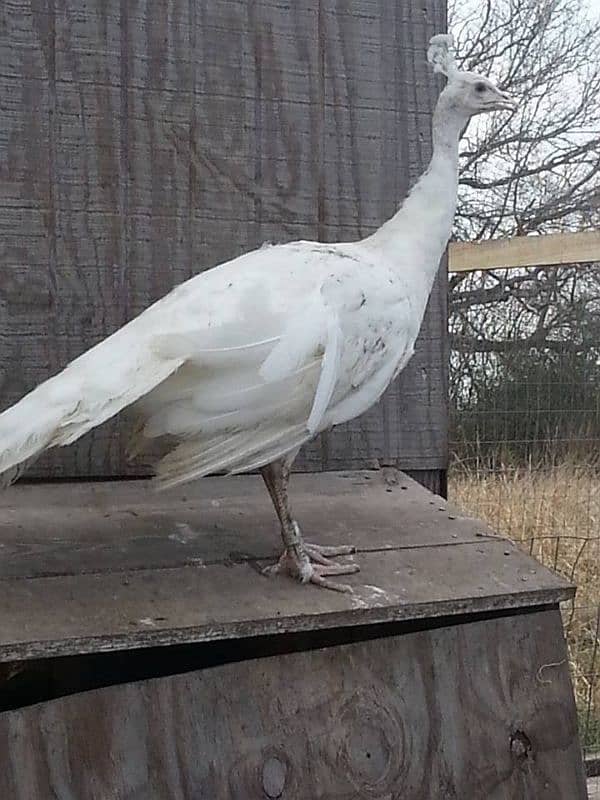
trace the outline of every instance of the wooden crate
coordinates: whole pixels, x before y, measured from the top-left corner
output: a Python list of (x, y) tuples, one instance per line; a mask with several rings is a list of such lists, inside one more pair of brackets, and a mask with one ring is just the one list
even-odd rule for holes
[(210, 479), (180, 491), (155, 496), (144, 482), (23, 486), (0, 497), (0, 662), (0, 797), (15, 800), (162, 800), (267, 798), (449, 800), (584, 800), (586, 793), (558, 602), (573, 597), (573, 588), (477, 521), (463, 516), (396, 470), (294, 475), (292, 500), (307, 537), (326, 543), (351, 541), (362, 572), (350, 577), (354, 594), (344, 595), (261, 575), (260, 568), (277, 554), (280, 545), (272, 508), (258, 478)]

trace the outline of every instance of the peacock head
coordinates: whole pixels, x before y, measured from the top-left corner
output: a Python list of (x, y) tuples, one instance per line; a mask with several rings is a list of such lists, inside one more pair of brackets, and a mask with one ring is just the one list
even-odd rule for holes
[(434, 66), (434, 71), (444, 74), (447, 78), (448, 82), (440, 97), (440, 101), (447, 107), (468, 118), (481, 113), (498, 110), (515, 110), (517, 102), (487, 78), (473, 72), (461, 71), (457, 68), (453, 54), (454, 44), (452, 34), (439, 34), (431, 38), (428, 50), (428, 61)]

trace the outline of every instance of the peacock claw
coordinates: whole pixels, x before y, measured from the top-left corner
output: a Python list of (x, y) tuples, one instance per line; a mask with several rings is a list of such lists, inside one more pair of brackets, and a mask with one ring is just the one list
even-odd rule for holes
[(326, 566), (340, 566), (331, 560), (332, 557), (348, 555), (356, 553), (356, 547), (351, 545), (331, 546), (326, 546), (310, 543), (304, 543), (304, 548), (310, 559), (318, 564)]
[(329, 580), (330, 576), (338, 575), (353, 574), (359, 571), (359, 566), (355, 564), (338, 564), (329, 557), (344, 555), (349, 555), (357, 551), (354, 546), (324, 546), (307, 543), (286, 548), (276, 564), (265, 569), (264, 574), (287, 574), (305, 583), (312, 583), (321, 587), (340, 592), (352, 593), (352, 586)]

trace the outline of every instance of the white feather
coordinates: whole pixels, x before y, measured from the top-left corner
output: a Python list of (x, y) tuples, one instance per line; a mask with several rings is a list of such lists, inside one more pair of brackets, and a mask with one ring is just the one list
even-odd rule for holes
[[(159, 482), (169, 486), (218, 470), (250, 470), (295, 449), (350, 410), (361, 414), (375, 399), (368, 387), (382, 382), (396, 367), (391, 346), (386, 352), (377, 349), (377, 340), (387, 333), (391, 341), (409, 335), (405, 321), (392, 319), (394, 306), (410, 291), (406, 281), (396, 278), (389, 284), (392, 266), (379, 250), (361, 243), (335, 246), (302, 242), (260, 250), (191, 279), (98, 346), (88, 352), (0, 416), (0, 474), (51, 446), (68, 444), (131, 404), (141, 419), (133, 450), (144, 450), (144, 439), (169, 436), (181, 441), (158, 468)], [(356, 382), (365, 379), (365, 391), (357, 391)], [(381, 379), (369, 382), (372, 373)]]
[(326, 412), (334, 392), (338, 377), (341, 355), (341, 331), (337, 317), (332, 314), (327, 324), (327, 339), (324, 353), (321, 364), (321, 375), (316, 391), (311, 411), (307, 423), (307, 428), (313, 435), (317, 433), (321, 422)]

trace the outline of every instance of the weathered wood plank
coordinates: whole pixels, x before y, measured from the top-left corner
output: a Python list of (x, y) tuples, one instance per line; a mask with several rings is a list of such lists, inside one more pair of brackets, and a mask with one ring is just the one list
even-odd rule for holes
[[(4, 229), (0, 276), (0, 408), (8, 405), (186, 277), (269, 240), (283, 241), (297, 238), (352, 239), (369, 232), (391, 214), (430, 155), (430, 116), (436, 88), (424, 57), (428, 37), (445, 26), (444, 0), (404, 4), (364, 0), (359, 13), (349, 0), (203, 3), (199, 0), (76, 2), (15, 0), (0, 33), (0, 88), (4, 111), (0, 124), (0, 232)], [(437, 284), (411, 366), (375, 410), (308, 447), (297, 466), (305, 470), (363, 467), (377, 462), (436, 471), (446, 467), (444, 275)], [(142, 465), (127, 466), (123, 454), (124, 424), (113, 420), (73, 447), (46, 455), (30, 474), (42, 476), (110, 476), (147, 473)]]
[(520, 236), (483, 242), (454, 242), (449, 245), (449, 272), (455, 272), (535, 266), (551, 266), (564, 264), (600, 262), (600, 232), (594, 231), (575, 233), (546, 234), (539, 236)]
[[(211, 563), (236, 562), (276, 557), (282, 545), (272, 505), (260, 479), (252, 477), (233, 478), (212, 478), (182, 490), (156, 494), (146, 481), (55, 486), (26, 485), (0, 496), (0, 579), (45, 577), (173, 567)], [(329, 473), (326, 477), (306, 474), (293, 477), (293, 506), (308, 539), (345, 540), (364, 551), (453, 545), (471, 543), (481, 544), (487, 529), (477, 520), (464, 517), (440, 498), (431, 496), (405, 476), (392, 470), (384, 472)]]
[(191, 566), (28, 579), (2, 580), (0, 661), (15, 661), (56, 656), (115, 651), (148, 646), (243, 638), (287, 632), (327, 630), (340, 627), (473, 614), (543, 605), (569, 599), (574, 595), (562, 580), (540, 570), (534, 560), (521, 560), (514, 550), (509, 556), (504, 542), (491, 541), (478, 545), (363, 552), (354, 557), (362, 570), (349, 580), (354, 594), (325, 595), (315, 587), (298, 585), (283, 577), (270, 578), (259, 574), (264, 561), (195, 564)]
[(422, 800), (461, 798), (504, 800), (543, 798), (583, 800), (586, 796), (575, 714), (559, 612), (554, 610), (418, 632), (339, 647), (230, 664), (187, 674), (103, 689), (68, 697), (0, 715), (0, 795), (13, 800), (52, 797), (61, 800), (107, 797), (236, 800), (283, 797), (328, 800), (359, 797)]
[(572, 587), (474, 520), (460, 516), (444, 501), (392, 469), (383, 473), (353, 473), (295, 476), (294, 507), (307, 536), (325, 543), (353, 542), (358, 550), (354, 557), (362, 570), (349, 579), (354, 593), (346, 595), (300, 585), (287, 578), (266, 578), (259, 569), (280, 550), (277, 527), (266, 491), (259, 477), (210, 478), (187, 490), (153, 497), (139, 482), (21, 487), (1, 497), (0, 560), (0, 661), (108, 650), (145, 645), (207, 640), (468, 613), (545, 604), (572, 597)]

